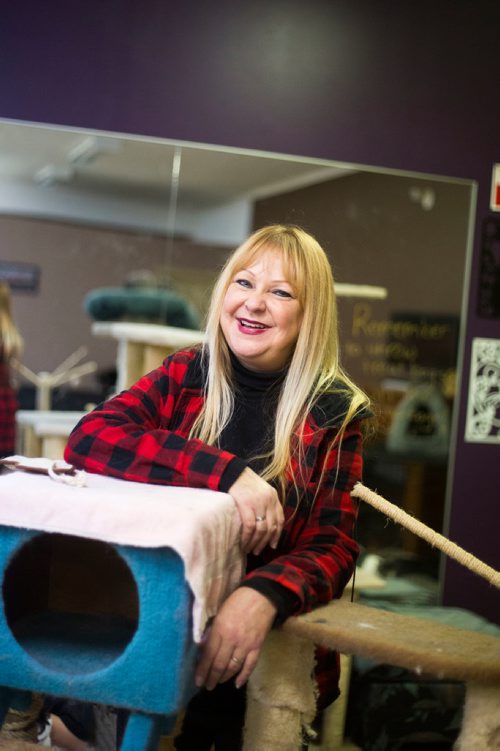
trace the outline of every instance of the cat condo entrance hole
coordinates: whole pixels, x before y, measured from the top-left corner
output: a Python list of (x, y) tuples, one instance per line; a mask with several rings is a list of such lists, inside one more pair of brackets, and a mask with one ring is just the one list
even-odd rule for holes
[(41, 533), (36, 535), (17, 549), (6, 568), (3, 581), (3, 598), (7, 624), (18, 644), (37, 662), (55, 671), (73, 674), (91, 673), (103, 669), (119, 658), (133, 638), (138, 626), (139, 604), (137, 585), (128, 565), (113, 546), (108, 543), (60, 534)]

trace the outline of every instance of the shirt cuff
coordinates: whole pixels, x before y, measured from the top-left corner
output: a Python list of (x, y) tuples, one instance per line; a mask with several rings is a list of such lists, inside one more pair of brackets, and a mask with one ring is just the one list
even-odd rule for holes
[(235, 456), (228, 464), (223, 472), (219, 482), (219, 490), (222, 492), (228, 492), (230, 488), (238, 478), (247, 466), (247, 463)]
[(300, 600), (298, 596), (290, 590), (275, 582), (270, 580), (260, 578), (242, 582), (240, 586), (248, 587), (257, 591), (271, 601), (273, 605), (277, 608), (277, 613), (273, 626), (280, 625), (292, 615), (296, 613), (300, 607)]

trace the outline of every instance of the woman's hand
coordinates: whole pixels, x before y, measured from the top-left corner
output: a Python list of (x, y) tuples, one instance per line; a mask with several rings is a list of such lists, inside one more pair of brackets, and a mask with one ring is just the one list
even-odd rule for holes
[(238, 689), (245, 683), (255, 667), (263, 643), (276, 617), (277, 609), (266, 597), (251, 588), (243, 586), (234, 591), (223, 604), (219, 612), (205, 634), (199, 663), (197, 667), (195, 679), (198, 686), (204, 686), (209, 690), (237, 675), (235, 683)]
[(258, 555), (268, 543), (275, 549), (283, 528), (284, 515), (276, 490), (247, 466), (229, 490), (229, 494), (233, 497), (239, 512), (243, 526), (242, 541), (244, 551)]

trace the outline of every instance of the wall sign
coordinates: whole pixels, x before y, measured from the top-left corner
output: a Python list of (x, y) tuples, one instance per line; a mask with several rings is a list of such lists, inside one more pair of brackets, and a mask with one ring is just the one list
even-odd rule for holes
[(29, 263), (0, 261), (0, 281), (6, 281), (12, 290), (24, 290), (35, 291), (38, 289), (40, 273), (39, 266)]
[(359, 363), (362, 378), (399, 379), (415, 383), (425, 381), (440, 381), (445, 373), (455, 368), (459, 326), (458, 316), (437, 315), (429, 313), (402, 312), (392, 311), (389, 318), (377, 316), (376, 307), (368, 302), (354, 303), (353, 309), (350, 336), (346, 337), (343, 345), (346, 357)]
[(468, 399), (465, 440), (469, 442), (488, 443), (500, 443), (500, 339), (482, 338), (474, 338), (472, 346), (471, 367)]

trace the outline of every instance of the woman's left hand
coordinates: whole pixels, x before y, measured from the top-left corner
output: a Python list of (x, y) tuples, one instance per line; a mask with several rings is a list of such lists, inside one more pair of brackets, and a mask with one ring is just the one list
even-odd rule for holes
[(276, 617), (277, 609), (267, 598), (255, 590), (244, 586), (234, 591), (223, 604), (219, 612), (205, 633), (200, 659), (195, 676), (196, 684), (211, 690), (219, 683), (223, 683), (236, 675), (236, 688), (240, 687), (245, 683), (255, 667), (263, 643)]

